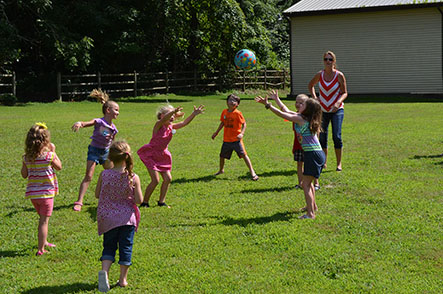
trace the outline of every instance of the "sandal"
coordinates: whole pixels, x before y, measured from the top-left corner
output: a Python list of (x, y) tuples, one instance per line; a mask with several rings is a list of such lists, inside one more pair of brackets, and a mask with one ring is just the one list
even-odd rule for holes
[(315, 219), (313, 217), (309, 217), (309, 216), (305, 214), (305, 215), (300, 216), (299, 219)]
[(258, 175), (254, 175), (254, 177), (253, 175), (251, 179), (254, 181), (256, 181), (260, 178), (259, 177)]
[(158, 206), (163, 207), (172, 208), (164, 202), (162, 202), (158, 201)]
[(142, 202), (139, 207), (141, 208), (144, 207), (150, 207), (148, 202)]
[(298, 184), (293, 188), (298, 189), (304, 189), (299, 185)]
[(316, 191), (320, 189), (320, 185), (314, 185), (314, 188)]
[[(73, 203), (75, 204), (74, 205), (73, 210), (75, 211), (79, 211), (77, 212), (81, 211), (83, 204), (83, 203), (77, 201)], [(78, 206), (80, 207), (75, 207)]]
[(53, 248), (54, 247), (56, 247), (56, 245), (51, 243), (47, 243), (45, 246)]
[(107, 272), (103, 270), (100, 270), (98, 274), (98, 290), (101, 292), (108, 292), (110, 289)]

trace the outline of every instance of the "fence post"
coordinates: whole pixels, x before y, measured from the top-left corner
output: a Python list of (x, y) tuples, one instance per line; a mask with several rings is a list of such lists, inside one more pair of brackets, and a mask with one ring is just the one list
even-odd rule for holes
[(101, 75), (100, 70), (97, 75), (98, 79), (98, 88), (101, 89)]
[(285, 90), (286, 78), (286, 71), (284, 67), (283, 72), (283, 90)]
[(61, 73), (59, 72), (57, 72), (57, 98), (58, 98), (60, 102), (62, 102), (61, 85)]
[(14, 96), (16, 96), (16, 75), (15, 71), (13, 71), (12, 76), (12, 91)]
[(134, 71), (134, 92), (133, 96), (136, 97), (137, 95), (137, 73), (138, 72)]
[(264, 73), (264, 89), (267, 90), (267, 70), (265, 66)]
[(245, 92), (246, 84), (246, 76), (245, 75), (246, 71), (244, 69), (243, 71), (243, 92)]
[(166, 72), (166, 78), (165, 76), (166, 82), (166, 94), (168, 94), (169, 90), (169, 74), (167, 69)]

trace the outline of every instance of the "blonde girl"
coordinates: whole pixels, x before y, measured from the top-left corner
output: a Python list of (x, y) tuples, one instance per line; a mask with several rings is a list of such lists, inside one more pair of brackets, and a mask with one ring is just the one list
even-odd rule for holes
[(48, 231), (49, 219), (52, 214), (54, 202), (54, 198), (58, 193), (58, 181), (54, 170), (61, 170), (62, 164), (55, 151), (55, 145), (50, 142), (50, 133), (45, 123), (36, 123), (30, 129), (27, 134), (25, 142), (25, 153), (23, 157), (23, 161), (21, 171), (21, 175), (28, 180), (25, 197), (26, 199), (30, 199), (40, 217), (38, 227), (38, 250), (36, 255), (40, 256), (46, 253), (45, 247), (56, 247), (47, 241)]
[(321, 120), (322, 114), (321, 107), (318, 101), (310, 98), (300, 103), (299, 113), (292, 113), (284, 112), (274, 106), (266, 99), (259, 96), (255, 98), (256, 102), (264, 104), (266, 109), (270, 109), (276, 115), (295, 123), (295, 129), (304, 152), (304, 167), (302, 183), (306, 202), (306, 206), (303, 210), (307, 213), (299, 218), (304, 219), (314, 219), (317, 208), (315, 201), (315, 189), (313, 183), (314, 179), (318, 179), (322, 170), (325, 160), (325, 155), (321, 147), (317, 136), (321, 129)]
[(133, 159), (130, 147), (125, 141), (116, 141), (111, 146), (109, 152), (109, 159), (113, 164), (113, 168), (102, 171), (98, 180), (95, 192), (95, 195), (98, 199), (97, 214), (98, 234), (103, 236), (103, 249), (101, 258), (102, 264), (102, 269), (99, 273), (98, 278), (98, 283), (99, 291), (106, 292), (110, 289), (108, 278), (110, 268), (115, 259), (116, 250), (119, 249), (120, 278), (117, 284), (121, 287), (125, 287), (128, 285), (127, 276), (132, 256), (133, 239), (140, 220), (140, 213), (136, 204), (140, 204), (143, 200), (139, 177), (133, 171)]
[(102, 111), (104, 116), (101, 118), (96, 118), (86, 122), (80, 121), (76, 122), (72, 127), (72, 131), (76, 132), (81, 128), (95, 126), (91, 137), (92, 141), (88, 147), (87, 161), (86, 168), (86, 172), (79, 189), (78, 200), (75, 202), (73, 207), (74, 211), (81, 211), (84, 196), (91, 181), (97, 164), (101, 164), (106, 169), (113, 167), (107, 159), (110, 147), (114, 138), (118, 131), (112, 121), (119, 115), (119, 106), (116, 102), (109, 100), (109, 96), (99, 89), (94, 89), (90, 94), (90, 96), (96, 98), (102, 105)]
[(184, 114), (181, 107), (174, 108), (172, 105), (166, 105), (159, 108), (157, 112), (157, 119), (158, 119), (153, 128), (152, 137), (149, 143), (141, 147), (137, 152), (140, 158), (147, 168), (151, 179), (150, 183), (145, 190), (144, 201), (140, 207), (149, 207), (149, 200), (154, 190), (159, 182), (159, 176), (161, 175), (163, 179), (160, 191), (160, 196), (158, 202), (157, 201), (158, 206), (162, 206), (170, 208), (165, 202), (165, 198), (172, 178), (171, 174), (172, 162), (172, 156), (168, 149), (168, 145), (176, 131), (176, 130), (184, 127), (190, 123), (194, 118), (196, 116), (204, 111), (204, 106), (194, 107), (194, 111), (183, 122), (173, 123), (176, 118), (184, 116)]

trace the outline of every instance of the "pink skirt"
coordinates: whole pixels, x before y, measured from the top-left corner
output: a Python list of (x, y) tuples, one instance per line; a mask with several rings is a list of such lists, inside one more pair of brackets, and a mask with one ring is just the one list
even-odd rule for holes
[(137, 152), (138, 155), (147, 168), (153, 170), (161, 172), (171, 171), (172, 165), (172, 158), (171, 154), (168, 149), (162, 150), (155, 150), (148, 144), (143, 145)]

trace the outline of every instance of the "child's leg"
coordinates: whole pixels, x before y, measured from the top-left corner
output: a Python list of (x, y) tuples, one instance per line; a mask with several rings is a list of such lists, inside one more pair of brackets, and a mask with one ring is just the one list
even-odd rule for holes
[(78, 204), (74, 204), (74, 210), (79, 211), (81, 210), (81, 206), (82, 206), (84, 196), (93, 177), (94, 171), (95, 171), (96, 163), (93, 161), (89, 161), (88, 159), (87, 163), (85, 176), (80, 186), (78, 198), (77, 203), (80, 203)]
[(305, 196), (307, 216), (310, 218), (315, 218), (315, 215), (314, 210), (316, 206), (315, 201), (315, 191), (312, 182), (314, 179), (314, 177), (304, 175), (303, 180), (303, 188)]
[(131, 226), (127, 225), (129, 226), (124, 226), (120, 227), (119, 242), (119, 256), (120, 272), (119, 285), (122, 287), (126, 287), (128, 284), (127, 280), (127, 276), (129, 268), (132, 263), (132, 251), (133, 247), (135, 230), (135, 226)]
[(298, 184), (301, 188), (302, 187), (303, 175), (303, 161), (297, 161), (297, 168)]
[(120, 272), (119, 285), (122, 287), (126, 287), (128, 284), (127, 280), (127, 276), (129, 268), (129, 266), (125, 265), (120, 265)]
[(46, 252), (45, 249), (46, 243), (47, 245), (48, 228), (49, 220), (50, 216), (42, 215), (40, 215), (39, 223), (38, 228), (38, 251), (43, 253)]
[(163, 179), (160, 192), (159, 203), (165, 203), (165, 200), (168, 189), (170, 184), (172, 180), (172, 177), (170, 171), (165, 171), (167, 172), (161, 172), (161, 175)]
[(242, 157), (244, 160), (250, 172), (253, 179), (257, 176), (252, 166), (252, 164), (247, 154), (244, 154)]
[(225, 158), (220, 156), (219, 166), (219, 170), (215, 175), (223, 174), (224, 172)]
[(153, 170), (148, 168), (149, 176), (150, 174), (151, 181), (147, 187), (145, 191), (143, 203), (148, 203), (150, 198), (152, 194), (159, 182), (159, 176), (157, 171)]

